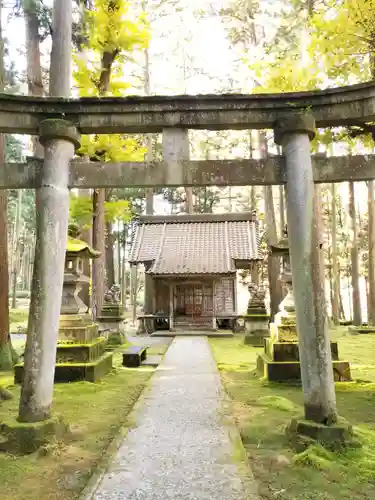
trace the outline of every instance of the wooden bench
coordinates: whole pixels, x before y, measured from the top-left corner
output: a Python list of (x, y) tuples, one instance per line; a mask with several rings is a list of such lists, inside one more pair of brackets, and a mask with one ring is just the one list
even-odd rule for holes
[(144, 360), (146, 359), (147, 355), (147, 346), (131, 346), (123, 352), (123, 360), (122, 365), (128, 367), (139, 367)]

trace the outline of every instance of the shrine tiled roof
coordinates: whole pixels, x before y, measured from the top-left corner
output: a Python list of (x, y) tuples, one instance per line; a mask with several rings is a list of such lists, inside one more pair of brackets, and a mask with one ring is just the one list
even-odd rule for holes
[(252, 261), (260, 260), (262, 256), (259, 248), (259, 234), (258, 223), (252, 213), (237, 213), (233, 214), (186, 214), (174, 216), (145, 216), (140, 218), (130, 252), (130, 263), (146, 263), (149, 274), (160, 275), (180, 275), (225, 274), (234, 273), (238, 268), (245, 267)]

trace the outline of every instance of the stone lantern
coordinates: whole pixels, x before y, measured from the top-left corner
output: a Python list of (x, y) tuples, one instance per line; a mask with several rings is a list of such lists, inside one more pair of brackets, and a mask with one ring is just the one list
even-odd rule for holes
[[(93, 322), (89, 313), (89, 306), (84, 303), (79, 296), (83, 284), (89, 282), (89, 277), (83, 274), (83, 264), (85, 259), (97, 258), (101, 253), (94, 250), (84, 241), (77, 239), (78, 233), (74, 226), (70, 226), (66, 253), (62, 300), (59, 328), (59, 336), (56, 353), (55, 382), (70, 382), (82, 380), (93, 382), (99, 379), (112, 369), (112, 360), (113, 354), (106, 352), (107, 340), (99, 335), (98, 324)], [(23, 363), (15, 366), (15, 383), (21, 383), (23, 378)]]
[(254, 346), (255, 347), (264, 347), (264, 339), (269, 336), (269, 315), (266, 309), (265, 302), (265, 292), (264, 288), (254, 283), (251, 283), (248, 288), (250, 295), (246, 315), (244, 319), (245, 332), (245, 336), (244, 340), (245, 344)]
[(279, 306), (279, 311), (275, 316), (274, 322), (271, 326), (271, 336), (276, 338), (280, 342), (289, 342), (287, 341), (297, 342), (297, 332), (295, 307), (292, 276), (290, 261), (289, 244), (287, 236), (287, 232), (285, 229), (284, 233), (284, 237), (275, 244), (270, 246), (271, 254), (273, 255), (280, 256), (282, 260), (282, 270), (280, 275), (280, 279), (283, 283), (287, 291), (285, 298), (282, 301)]
[(61, 310), (60, 315), (84, 314), (88, 314), (89, 306), (82, 301), (79, 295), (82, 289), (83, 285), (90, 282), (90, 277), (83, 274), (84, 265), (83, 267), (84, 260), (93, 259), (99, 257), (100, 253), (90, 248), (88, 244), (83, 241), (72, 237), (71, 235), (77, 236), (75, 229), (71, 226), (69, 230), (70, 237), (68, 239), (65, 261), (64, 280)]
[[(257, 370), (259, 375), (273, 381), (301, 380), (298, 338), (292, 276), (290, 261), (289, 247), (286, 230), (285, 235), (279, 242), (271, 246), (271, 253), (282, 257), (282, 269), (280, 278), (287, 288), (287, 294), (279, 306), (279, 311), (275, 316), (275, 320), (270, 326), (271, 336), (265, 340), (265, 345), (264, 352), (258, 355), (257, 362)], [(348, 361), (340, 361), (338, 357), (338, 347), (337, 342), (331, 342), (331, 351), (332, 355), (334, 376), (335, 380), (346, 381), (351, 380), (350, 367)]]
[(62, 300), (60, 315), (59, 341), (86, 342), (91, 341), (93, 337), (93, 332), (98, 335), (98, 326), (93, 322), (89, 313), (89, 306), (83, 302), (79, 295), (83, 285), (89, 283), (90, 277), (83, 274), (83, 264), (85, 260), (97, 258), (101, 254), (89, 246), (86, 242), (78, 239), (79, 231), (77, 227), (73, 224), (69, 226), (69, 234), (66, 253)]

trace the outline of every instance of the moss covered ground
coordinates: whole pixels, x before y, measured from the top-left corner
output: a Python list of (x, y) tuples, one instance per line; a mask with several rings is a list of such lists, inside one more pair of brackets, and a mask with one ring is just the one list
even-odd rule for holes
[[(102, 380), (94, 384), (83, 382), (56, 385), (54, 391), (54, 412), (62, 415), (65, 421), (71, 425), (72, 435), (65, 443), (53, 443), (42, 451), (23, 457), (14, 457), (0, 453), (0, 500), (70, 500), (77, 499), (109, 445), (122, 426), (129, 427), (135, 423), (127, 422), (127, 416), (154, 370), (150, 368), (129, 369), (121, 367), (121, 354), (115, 352), (114, 359), (115, 369)], [(14, 396), (12, 401), (0, 401), (0, 422), (17, 415), (20, 388), (13, 386), (13, 373), (0, 374), (0, 386), (8, 387)]]
[(375, 335), (346, 336), (347, 328), (343, 327), (331, 332), (332, 339), (338, 340), (340, 358), (350, 360), (354, 382), (336, 384), (339, 413), (354, 425), (356, 433), (363, 445), (361, 449), (352, 450), (339, 454), (329, 452), (319, 446), (312, 446), (303, 453), (297, 454), (290, 449), (285, 437), (285, 428), (293, 416), (300, 416), (302, 412), (302, 390), (300, 386), (272, 383), (260, 380), (255, 373), (256, 355), (263, 350), (244, 345), (242, 336), (238, 335), (234, 339), (214, 338), (209, 340), (220, 371), (224, 385), (232, 401), (231, 409), (237, 423), (255, 477), (258, 482), (261, 500), (296, 500), (369, 500), (374, 498), (375, 480)]

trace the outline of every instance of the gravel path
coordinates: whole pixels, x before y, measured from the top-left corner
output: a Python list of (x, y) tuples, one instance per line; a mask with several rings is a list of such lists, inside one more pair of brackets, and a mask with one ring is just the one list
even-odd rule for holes
[(136, 428), (130, 430), (108, 470), (91, 498), (97, 500), (256, 500), (255, 485), (251, 479), (244, 480), (240, 473), (238, 464), (233, 461), (233, 447), (229, 435), (229, 429), (220, 415), (224, 394), (219, 375), (206, 337), (185, 337), (175, 339), (153, 377), (136, 414)]

